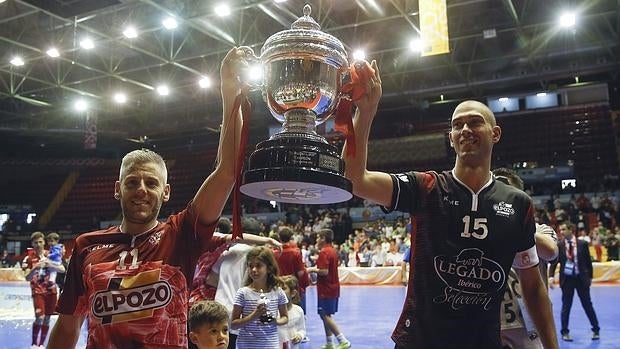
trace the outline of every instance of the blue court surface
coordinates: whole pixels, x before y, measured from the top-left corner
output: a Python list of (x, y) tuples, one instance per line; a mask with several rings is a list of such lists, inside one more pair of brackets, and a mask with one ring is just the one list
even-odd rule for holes
[[(404, 286), (342, 286), (339, 310), (334, 318), (352, 344), (352, 349), (390, 349), (395, 347), (389, 336), (400, 314), (406, 291)], [(575, 342), (560, 342), (560, 349), (577, 349), (590, 348), (603, 349), (620, 348), (620, 285), (594, 285), (591, 290), (594, 306), (598, 316), (601, 328), (601, 341), (590, 340), (590, 326), (577, 296), (575, 295), (570, 321), (571, 334)], [(16, 314), (1, 314), (0, 321), (0, 349), (24, 349), (30, 347), (30, 331), (32, 319)], [(302, 344), (302, 349), (318, 349), (324, 344), (325, 338), (322, 322), (316, 313), (316, 287), (310, 287), (307, 294), (307, 330), (310, 341)], [(549, 291), (554, 307), (555, 320), (558, 327), (560, 322), (561, 292), (558, 287)], [(78, 344), (78, 348), (83, 348), (85, 344), (85, 333), (84, 329)]]

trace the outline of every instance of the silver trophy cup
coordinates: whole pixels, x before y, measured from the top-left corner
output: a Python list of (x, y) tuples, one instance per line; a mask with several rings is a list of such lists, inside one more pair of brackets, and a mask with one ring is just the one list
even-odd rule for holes
[(305, 5), (302, 16), (291, 25), (291, 29), (279, 32), (268, 38), (262, 48), (260, 57), (256, 57), (250, 48), (245, 48), (248, 60), (259, 60), (263, 70), (263, 79), (253, 87), (261, 90), (270, 112), (282, 125), (282, 131), (257, 144), (256, 149), (251, 155), (240, 189), (242, 193), (252, 197), (272, 201), (302, 204), (326, 204), (347, 201), (352, 197), (352, 186), (350, 181), (344, 177), (344, 163), (337, 148), (326, 141), (324, 137), (316, 133), (316, 126), (324, 122), (334, 113), (340, 98), (346, 98), (339, 91), (348, 73), (347, 54), (341, 42), (333, 36), (321, 31), (320, 27), (310, 15), (311, 9), (309, 5)]

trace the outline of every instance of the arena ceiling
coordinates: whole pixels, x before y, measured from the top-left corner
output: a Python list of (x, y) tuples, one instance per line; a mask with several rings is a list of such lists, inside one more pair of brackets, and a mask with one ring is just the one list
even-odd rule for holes
[[(226, 18), (214, 14), (214, 6), (227, 0), (6, 0), (0, 4), (0, 153), (19, 154), (14, 149), (67, 149), (82, 141), (85, 126), (84, 115), (73, 110), (73, 104), (78, 97), (85, 99), (97, 114), (97, 128), (101, 147), (113, 149), (132, 142), (143, 142), (157, 145), (210, 142), (216, 145), (220, 117), (219, 92), (215, 87), (199, 89), (199, 77), (210, 76), (216, 87), (220, 60), (232, 46), (246, 45), (258, 52), (267, 37), (288, 27), (300, 14), (305, 2), (313, 5), (312, 15), (325, 31), (340, 39), (350, 54), (358, 48), (365, 49), (367, 58), (377, 60), (383, 76), (384, 94), (380, 112), (407, 116), (446, 100), (488, 96), (511, 92), (546, 90), (573, 83), (576, 75), (583, 81), (618, 79), (620, 50), (620, 0), (561, 1), (547, 0), (447, 0), (450, 54), (422, 57), (409, 51), (409, 42), (419, 32), (418, 0), (228, 0), (232, 13)], [(265, 105), (255, 97), (253, 126), (257, 130), (276, 122), (265, 114)], [(565, 9), (577, 12), (577, 24), (572, 30), (558, 27), (558, 17)], [(176, 18), (179, 26), (173, 30), (164, 29), (161, 20), (168, 16)], [(156, 94), (155, 87), (166, 82), (172, 91), (165, 98)], [(121, 32), (131, 23), (140, 36), (129, 40)], [(112, 97), (118, 90), (127, 94), (127, 103), (115, 104)], [(89, 51), (80, 47), (80, 41), (88, 35), (96, 46)], [(53, 45), (60, 55), (54, 59), (45, 53)], [(18, 54), (25, 63), (19, 67), (9, 62)], [(494, 30), (495, 37), (485, 38), (484, 30)]]

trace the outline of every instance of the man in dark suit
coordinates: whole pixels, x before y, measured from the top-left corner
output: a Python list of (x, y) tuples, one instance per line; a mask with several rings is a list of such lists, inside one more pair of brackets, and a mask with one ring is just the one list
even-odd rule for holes
[(597, 317), (591, 301), (590, 290), (593, 272), (593, 268), (587, 241), (576, 239), (573, 232), (574, 226), (569, 222), (564, 222), (560, 224), (559, 230), (565, 239), (558, 241), (559, 252), (557, 260), (551, 264), (550, 275), (552, 279), (558, 262), (560, 266), (560, 285), (562, 292), (561, 327), (562, 340), (567, 341), (572, 341), (568, 330), (569, 317), (575, 290), (576, 290), (586, 314), (592, 326), (592, 340), (596, 340), (600, 339), (599, 334), (600, 329)]

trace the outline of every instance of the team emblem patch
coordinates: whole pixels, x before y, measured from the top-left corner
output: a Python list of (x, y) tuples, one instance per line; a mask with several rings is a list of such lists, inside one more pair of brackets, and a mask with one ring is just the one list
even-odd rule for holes
[(515, 209), (513, 208), (513, 204), (511, 204), (507, 203), (503, 201), (501, 202), (493, 205), (493, 209), (496, 211), (496, 215), (505, 217), (509, 217), (515, 214)]

